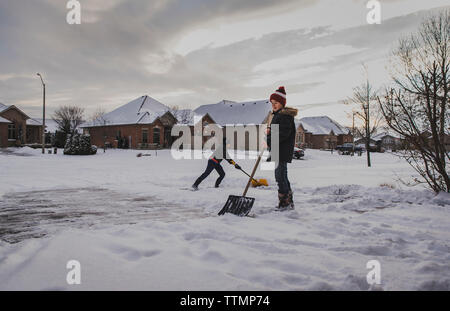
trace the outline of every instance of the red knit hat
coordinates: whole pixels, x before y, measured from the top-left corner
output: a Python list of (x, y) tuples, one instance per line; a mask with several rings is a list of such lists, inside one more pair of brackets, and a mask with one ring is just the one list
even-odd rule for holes
[(271, 93), (270, 100), (274, 99), (283, 105), (283, 108), (286, 104), (286, 92), (284, 86), (280, 86), (272, 95)]

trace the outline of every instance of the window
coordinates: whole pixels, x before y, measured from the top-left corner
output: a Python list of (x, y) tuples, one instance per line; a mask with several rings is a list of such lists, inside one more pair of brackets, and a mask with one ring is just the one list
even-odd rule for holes
[(156, 128), (153, 128), (153, 143), (160, 144), (160, 129), (158, 127), (154, 127)]
[(9, 140), (13, 140), (17, 139), (16, 128), (14, 123), (10, 124), (8, 124), (8, 138)]
[(148, 143), (148, 129), (142, 129), (142, 143)]

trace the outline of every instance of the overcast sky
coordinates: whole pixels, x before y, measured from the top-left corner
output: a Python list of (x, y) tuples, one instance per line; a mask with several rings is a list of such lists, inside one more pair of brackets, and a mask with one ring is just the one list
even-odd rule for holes
[(364, 81), (363, 62), (368, 67), (369, 77), (377, 86), (389, 82), (388, 55), (400, 37), (416, 30), (421, 20), (436, 9), (448, 6), (448, 0), (381, 0), (381, 25), (367, 25), (367, 0), (81, 0), (81, 25), (66, 24), (67, 0), (1, 0), (0, 5), (0, 102), (9, 105), (14, 104), (33, 117), (42, 117), (42, 87), (36, 72), (42, 73), (47, 85), (47, 118), (59, 105), (77, 105), (85, 108), (87, 117), (99, 107), (110, 111), (142, 95), (146, 94), (169, 106), (176, 105), (182, 108), (195, 108), (203, 104), (215, 103), (225, 99), (239, 101), (266, 99), (280, 84), (286, 87), (288, 105), (299, 108), (299, 116), (327, 115), (346, 125), (352, 124), (346, 113), (352, 109), (339, 102), (352, 94), (352, 88)]

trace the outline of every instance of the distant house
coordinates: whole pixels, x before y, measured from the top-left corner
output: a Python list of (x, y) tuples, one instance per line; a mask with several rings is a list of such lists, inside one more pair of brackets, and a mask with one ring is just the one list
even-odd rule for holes
[(24, 112), (14, 105), (5, 105), (0, 102), (0, 147), (17, 146), (25, 145), (26, 144), (41, 143), (42, 129), (42, 124), (26, 115)]
[[(226, 100), (222, 100), (221, 102), (214, 104), (203, 105), (194, 110), (195, 115), (206, 116), (210, 119), (209, 122), (213, 122), (220, 126), (223, 130), (223, 135), (226, 136), (227, 128), (235, 129), (240, 128), (245, 131), (245, 137), (238, 137), (237, 132), (234, 132), (234, 145), (230, 148), (241, 150), (246, 150), (255, 149), (255, 148), (251, 148), (249, 132), (245, 129), (250, 125), (256, 125), (256, 137), (259, 142), (259, 126), (266, 123), (270, 112), (272, 109), (271, 104), (268, 100), (264, 100), (241, 102), (237, 102)], [(255, 141), (256, 149), (259, 148), (258, 147)]]
[(177, 120), (168, 107), (146, 95), (138, 98), (104, 115), (100, 118), (80, 125), (84, 132), (90, 134), (92, 144), (96, 145), (100, 147), (107, 146), (140, 149), (146, 149), (162, 147), (170, 147), (172, 143), (171, 130)]
[[(433, 149), (435, 148), (435, 144), (434, 142), (432, 133), (428, 131), (424, 131), (419, 135), (414, 135), (417, 137), (413, 137), (409, 138), (409, 142), (405, 139), (402, 140), (402, 147), (405, 148), (410, 149), (414, 149), (416, 148), (412, 142), (411, 140), (418, 140), (421, 144), (425, 143), (429, 145), (429, 148)], [(445, 150), (445, 151), (449, 152), (450, 150), (450, 135), (448, 134), (444, 134), (444, 137), (440, 139), (440, 142), (443, 142), (443, 146)]]
[(307, 148), (318, 149), (334, 149), (337, 145), (341, 145), (345, 143), (349, 143), (353, 142), (353, 137), (349, 130), (332, 119), (327, 116), (318, 116), (316, 117), (303, 117), (305, 118), (295, 120), (297, 129), (296, 138), (296, 145)]
[[(399, 136), (400, 135), (387, 131), (371, 135), (370, 143), (371, 149), (378, 151), (389, 150), (394, 150), (402, 148), (402, 141)], [(355, 144), (360, 145), (365, 145), (367, 139), (363, 138), (358, 138), (360, 139), (355, 140)]]
[(376, 145), (386, 150), (395, 150), (401, 147), (401, 140), (399, 136), (399, 135), (393, 133), (387, 132), (383, 132), (373, 136), (372, 138)]

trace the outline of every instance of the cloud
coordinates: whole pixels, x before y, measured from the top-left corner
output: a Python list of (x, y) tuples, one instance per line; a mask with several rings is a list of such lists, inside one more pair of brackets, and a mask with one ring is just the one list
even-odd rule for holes
[[(82, 16), (90, 21), (77, 25), (68, 25), (65, 21), (65, 1), (58, 0), (0, 1), (0, 101), (9, 104), (17, 104), (31, 115), (38, 116), (42, 93), (40, 82), (35, 72), (42, 73), (47, 84), (48, 109), (50, 113), (61, 104), (75, 104), (93, 110), (100, 105), (109, 110), (141, 95), (148, 94), (167, 104), (193, 108), (201, 104), (217, 102), (222, 99), (241, 100), (266, 98), (278, 85), (285, 84), (290, 95), (298, 94), (298, 102), (327, 101), (318, 97), (328, 92), (323, 89), (329, 88), (328, 96), (333, 97), (328, 76), (337, 79), (340, 70), (359, 65), (359, 61), (366, 61), (381, 58), (401, 33), (410, 31), (418, 24), (422, 15), (416, 14), (386, 20), (380, 25), (366, 25), (340, 29), (328, 24), (337, 19), (339, 14), (310, 16), (319, 23), (323, 20), (323, 25), (308, 26), (275, 32), (270, 30), (289, 28), (287, 24), (278, 27), (273, 21), (279, 16), (295, 16), (295, 12), (312, 11), (328, 2), (316, 0), (299, 1), (291, 0), (274, 1), (264, 0), (154, 0), (150, 1), (126, 0), (103, 1), (99, 0), (82, 1)], [(209, 39), (196, 41), (196, 35), (188, 36), (200, 29), (217, 29), (228, 24), (227, 33), (233, 30), (237, 33), (242, 25), (251, 25), (251, 20), (260, 25), (268, 24), (264, 29), (252, 28), (244, 34), (245, 39), (238, 35), (204, 45)], [(183, 38), (188, 38), (188, 52), (180, 55), (174, 47)], [(282, 75), (276, 68), (282, 66)]]

